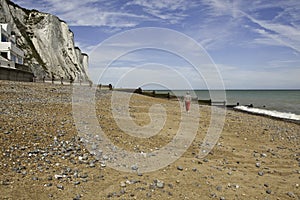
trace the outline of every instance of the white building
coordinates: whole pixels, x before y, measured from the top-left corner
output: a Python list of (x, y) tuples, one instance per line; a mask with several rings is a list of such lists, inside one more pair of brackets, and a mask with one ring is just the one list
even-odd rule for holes
[(0, 66), (3, 67), (15, 68), (15, 63), (19, 64), (23, 64), (24, 58), (24, 53), (21, 49), (17, 47), (16, 42), (16, 37), (14, 33), (11, 30), (10, 26), (7, 24), (0, 24), (0, 54), (1, 52)]

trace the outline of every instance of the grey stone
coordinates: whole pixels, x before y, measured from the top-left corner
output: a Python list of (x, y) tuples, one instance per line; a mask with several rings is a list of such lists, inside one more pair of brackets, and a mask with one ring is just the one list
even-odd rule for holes
[(74, 185), (79, 185), (80, 183), (80, 181), (76, 181), (75, 180)]
[(78, 194), (72, 199), (75, 200), (80, 200), (81, 199), (81, 195), (79, 194)]
[(143, 176), (143, 174), (139, 172), (136, 174), (139, 176)]
[(267, 154), (263, 153), (260, 155), (260, 156), (264, 158), (267, 157)]
[(60, 184), (58, 184), (57, 187), (58, 189), (63, 190), (64, 190), (64, 186)]
[(126, 193), (125, 189), (121, 189), (120, 192), (121, 196), (122, 195)]
[(131, 169), (136, 171), (137, 169), (138, 171), (138, 166), (137, 165), (133, 165), (132, 164)]
[(292, 192), (287, 192), (287, 195), (292, 198), (295, 198), (296, 197), (294, 193)]
[(126, 187), (126, 183), (125, 182), (121, 182), (120, 185), (122, 187)]
[(259, 176), (263, 176), (264, 174), (264, 172), (263, 171), (259, 171), (258, 174)]
[(52, 185), (52, 183), (49, 183), (44, 185), (47, 187), (51, 187)]
[(266, 182), (264, 185), (265, 187), (269, 187), (269, 186)]
[(156, 186), (159, 188), (164, 188), (164, 182), (159, 180), (156, 181)]
[(89, 165), (90, 168), (91, 166), (91, 168), (95, 167), (95, 165), (92, 161)]
[(84, 178), (83, 179), (88, 177), (88, 174), (84, 173), (85, 174), (80, 174), (80, 178)]

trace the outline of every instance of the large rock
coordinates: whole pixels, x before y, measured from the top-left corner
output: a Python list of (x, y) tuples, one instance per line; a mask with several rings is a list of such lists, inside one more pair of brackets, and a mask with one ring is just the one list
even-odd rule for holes
[(55, 78), (65, 77), (64, 79), (72, 78), (76, 80), (80, 78), (85, 81), (89, 80), (87, 73), (88, 65), (88, 55), (81, 52), (79, 48), (74, 46), (74, 35), (66, 23), (55, 16), (47, 13), (43, 13), (36, 10), (28, 10), (21, 7), (8, 0), (0, 0), (0, 23), (8, 23), (17, 36), (17, 43), (21, 49), (25, 52), (26, 57), (25, 58), (24, 64), (29, 66), (34, 73), (39, 77), (41, 77), (45, 75), (50, 78), (53, 74)]

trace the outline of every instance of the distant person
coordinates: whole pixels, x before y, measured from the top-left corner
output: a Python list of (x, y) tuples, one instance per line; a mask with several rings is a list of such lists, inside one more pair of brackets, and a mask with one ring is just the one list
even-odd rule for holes
[(61, 85), (63, 85), (63, 77), (61, 77)]
[(55, 79), (54, 75), (52, 75), (52, 84), (54, 84), (54, 79)]
[(43, 83), (45, 83), (45, 76), (43, 76), (42, 81), (43, 79)]
[(187, 112), (191, 111), (190, 110), (191, 101), (192, 99), (190, 94), (188, 93), (190, 92), (187, 92), (184, 98), (185, 106)]
[(73, 85), (74, 79), (71, 75), (70, 78), (70, 85)]

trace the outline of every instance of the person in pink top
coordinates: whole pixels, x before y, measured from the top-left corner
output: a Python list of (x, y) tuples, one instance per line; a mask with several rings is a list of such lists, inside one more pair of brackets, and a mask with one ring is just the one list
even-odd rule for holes
[(192, 98), (191, 99), (191, 94), (190, 96), (189, 92), (187, 92), (184, 98), (185, 106), (187, 112), (189, 112)]

